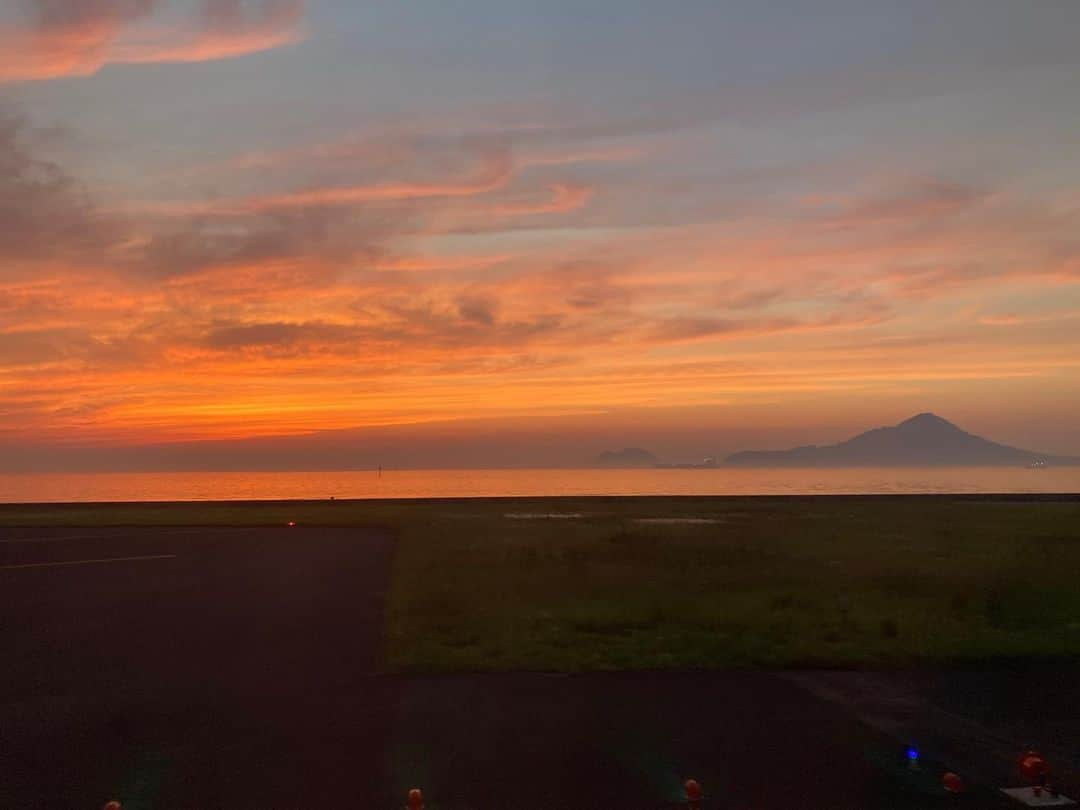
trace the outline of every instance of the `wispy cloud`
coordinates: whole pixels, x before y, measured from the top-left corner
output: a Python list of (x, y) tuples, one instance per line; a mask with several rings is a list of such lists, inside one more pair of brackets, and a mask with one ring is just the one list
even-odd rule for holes
[(512, 163), (506, 154), (495, 154), (486, 157), (482, 166), (475, 176), (438, 182), (377, 183), (352, 186), (331, 186), (254, 198), (234, 204), (227, 203), (209, 210), (226, 213), (242, 213), (271, 211), (281, 209), (355, 205), (359, 203), (451, 197), (468, 197), (492, 191), (504, 185), (512, 170)]
[(588, 186), (565, 183), (558, 183), (550, 187), (550, 197), (545, 200), (508, 200), (496, 203), (483, 212), (484, 216), (506, 217), (545, 214), (566, 213), (582, 208), (592, 195), (594, 190)]
[(930, 221), (939, 222), (946, 217), (967, 213), (992, 201), (993, 195), (987, 190), (934, 178), (923, 178), (915, 181), (901, 181), (896, 188), (859, 195), (835, 197), (819, 197), (806, 200), (807, 206), (813, 209), (824, 225), (839, 228), (863, 228), (879, 226), (898, 226), (913, 227)]
[(109, 64), (181, 63), (219, 60), (276, 48), (298, 40), (301, 36), (305, 0), (259, 0), (253, 5), (242, 0), (205, 0), (197, 11), (187, 23), (165, 25), (157, 19), (168, 4), (163, 0), (22, 0), (22, 23), (0, 27), (0, 83), (91, 76)]

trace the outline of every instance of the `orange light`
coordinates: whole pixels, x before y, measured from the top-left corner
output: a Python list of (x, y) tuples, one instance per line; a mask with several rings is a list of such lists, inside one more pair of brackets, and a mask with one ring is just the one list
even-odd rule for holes
[(294, 527), (297, 525), (295, 521), (288, 521), (287, 526), (290, 527)]

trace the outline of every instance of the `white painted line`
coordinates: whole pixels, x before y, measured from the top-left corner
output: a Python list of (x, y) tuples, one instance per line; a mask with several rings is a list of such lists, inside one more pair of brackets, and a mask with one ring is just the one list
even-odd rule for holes
[(177, 558), (176, 554), (164, 554), (162, 555), (146, 555), (115, 558), (92, 559), (71, 561), (51, 562), (21, 564), (0, 566), (0, 570), (70, 566), (109, 563), (127, 561), (139, 561)]

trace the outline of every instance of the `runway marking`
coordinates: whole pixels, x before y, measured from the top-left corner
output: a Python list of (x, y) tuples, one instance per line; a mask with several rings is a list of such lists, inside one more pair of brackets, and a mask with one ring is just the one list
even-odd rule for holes
[(161, 555), (146, 555), (122, 557), (68, 561), (32, 563), (0, 566), (0, 570), (70, 566), (109, 563), (127, 561), (139, 561), (169, 559), (175, 558), (179, 555), (171, 554), (163, 554)]

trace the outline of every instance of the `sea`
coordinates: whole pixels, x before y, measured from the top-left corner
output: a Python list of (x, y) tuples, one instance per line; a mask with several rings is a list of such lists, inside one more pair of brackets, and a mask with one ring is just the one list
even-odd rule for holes
[(115, 502), (233, 500), (431, 498), (571, 496), (667, 495), (672, 496), (877, 494), (975, 494), (1080, 493), (1080, 467), (1038, 468), (914, 468), (772, 469), (719, 467), (698, 469), (448, 469), (362, 471), (62, 473), (0, 474), (0, 503)]

